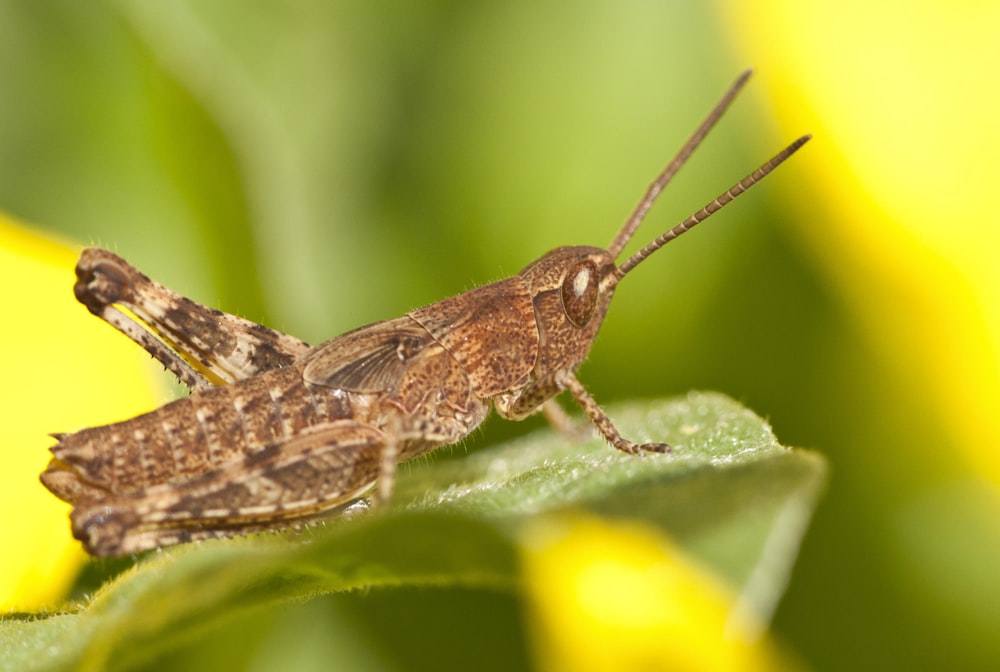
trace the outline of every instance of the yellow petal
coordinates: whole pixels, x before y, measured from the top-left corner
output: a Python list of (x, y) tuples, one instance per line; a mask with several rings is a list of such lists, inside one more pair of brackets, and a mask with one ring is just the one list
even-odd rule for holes
[(751, 3), (725, 1), (722, 14), (747, 59), (757, 68), (761, 83), (788, 136), (812, 131), (816, 140), (796, 160), (796, 172), (810, 181), (797, 193), (810, 199), (798, 203), (801, 231), (875, 345), (896, 370), (901, 383), (923, 391), (940, 410), (941, 418), (973, 465), (1000, 484), (1000, 424), (995, 421), (1000, 402), (1000, 236), (994, 195), (1000, 151), (1000, 89), (993, 84), (1000, 61), (1000, 3), (988, 0), (902, 4), (885, 0), (816, 3), (781, 0)]
[(67, 246), (39, 236), (0, 214), (0, 279), (4, 327), (0, 332), (0, 369), (5, 383), (0, 388), (0, 406), (4, 416), (2, 450), (0, 454), (0, 510), (4, 511), (0, 539), (0, 609), (30, 610), (53, 606), (66, 591), (85, 556), (71, 536), (68, 521), (69, 506), (52, 496), (37, 479), (49, 460), (50, 432), (70, 432), (83, 427), (121, 419), (148, 410), (165, 399), (164, 387), (153, 382), (149, 356), (88, 313), (73, 297), (74, 269), (77, 253)]
[(774, 669), (778, 663), (768, 640), (759, 638), (760, 628), (751, 614), (737, 608), (735, 598), (728, 589), (679, 550), (656, 529), (633, 523), (613, 523), (590, 517), (571, 516), (554, 520), (548, 517), (530, 526), (525, 539), (525, 576), (532, 613), (529, 622), (541, 669), (578, 672), (614, 670), (721, 670), (732, 671)]

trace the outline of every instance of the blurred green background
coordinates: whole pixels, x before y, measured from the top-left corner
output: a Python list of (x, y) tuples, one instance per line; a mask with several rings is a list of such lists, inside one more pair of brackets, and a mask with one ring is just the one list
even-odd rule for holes
[[(652, 179), (748, 61), (742, 29), (722, 3), (646, 2), (369, 3), (308, 1), (96, 2), (1, 0), (0, 16), (0, 209), (53, 233), (116, 250), (148, 274), (190, 297), (316, 342), (512, 273), (557, 244), (606, 245)], [(814, 131), (816, 140), (759, 188), (697, 231), (666, 248), (624, 283), (581, 378), (599, 401), (678, 395), (695, 388), (721, 390), (769, 419), (783, 444), (817, 448), (831, 459), (834, 474), (773, 627), (778, 638), (816, 669), (987, 669), (1000, 663), (1000, 544), (996, 482), (966, 461), (927, 387), (936, 384), (887, 361), (828, 269), (864, 267), (878, 260), (828, 257), (814, 242), (817, 227), (840, 229), (835, 217), (805, 208), (816, 182), (806, 177), (838, 149), (821, 127), (781, 129), (778, 73), (760, 69), (742, 98), (667, 191), (636, 238), (646, 242), (721, 192), (797, 135)], [(453, 652), (475, 632), (496, 632), (495, 643), (517, 641), (513, 597), (456, 591), (329, 598), (289, 609), (278, 625), (262, 615), (226, 628), (238, 644), (290, 636), (306, 658), (346, 655), (330, 637), (376, 637), (388, 646)], [(453, 453), (458, 455), (539, 425), (493, 421)], [(468, 651), (504, 666), (524, 661), (524, 651)], [(204, 669), (226, 649), (204, 644)], [(411, 658), (391, 650), (371, 667)], [(771, 25), (763, 5), (754, 30)]]

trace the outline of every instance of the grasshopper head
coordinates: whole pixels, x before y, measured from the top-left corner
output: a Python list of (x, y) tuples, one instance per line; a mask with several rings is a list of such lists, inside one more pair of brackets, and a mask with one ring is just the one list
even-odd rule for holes
[(539, 352), (535, 373), (545, 374), (567, 369), (575, 369), (586, 357), (602, 323), (614, 291), (615, 282), (610, 280), (618, 270), (614, 260), (607, 250), (595, 247), (574, 246), (557, 248), (526, 267), (519, 274), (529, 287), (539, 334)]
[(752, 74), (748, 71), (741, 75), (675, 157), (649, 187), (646, 193), (607, 249), (581, 246), (557, 248), (522, 270), (520, 276), (527, 282), (533, 301), (540, 340), (539, 355), (534, 372), (535, 380), (550, 379), (561, 371), (572, 371), (585, 359), (601, 325), (617, 283), (642, 262), (667, 243), (699, 224), (757, 183), (805, 144), (812, 137), (807, 135), (798, 139), (704, 207), (653, 240), (620, 263), (616, 262), (657, 197), (718, 120)]

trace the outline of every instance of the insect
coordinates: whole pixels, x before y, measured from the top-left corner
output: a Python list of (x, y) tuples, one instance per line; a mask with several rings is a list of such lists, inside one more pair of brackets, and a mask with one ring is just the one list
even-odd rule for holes
[(400, 317), (364, 326), (312, 347), (294, 337), (199, 304), (151, 280), (116, 255), (102, 249), (84, 249), (77, 266), (76, 296), (88, 309), (142, 346), (191, 389), (192, 394), (130, 420), (54, 436), (53, 457), (40, 479), (58, 497), (72, 504), (71, 530), (91, 555), (123, 555), (188, 541), (273, 529), (308, 521), (357, 500), (376, 487), (376, 503), (390, 498), (397, 463), (460, 440), (484, 420), (491, 406), (504, 418), (519, 420), (543, 407), (555, 409), (553, 397), (566, 389), (610, 445), (629, 454), (669, 452), (667, 444), (633, 442), (623, 437), (573, 373), (588, 354), (618, 282), (659, 248), (712, 215), (772, 171), (810, 139), (804, 135), (716, 199), (618, 264), (617, 259), (659, 194), (730, 105), (751, 74), (748, 70), (735, 82), (646, 193), (607, 249), (583, 246), (558, 247), (509, 278), (443, 300)]

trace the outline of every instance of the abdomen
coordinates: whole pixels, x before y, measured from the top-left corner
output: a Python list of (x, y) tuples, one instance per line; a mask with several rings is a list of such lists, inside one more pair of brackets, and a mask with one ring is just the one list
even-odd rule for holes
[(345, 396), (332, 390), (313, 393), (304, 385), (299, 367), (292, 366), (265, 373), (246, 380), (208, 390), (177, 400), (151, 412), (123, 422), (86, 429), (66, 437), (51, 449), (54, 459), (40, 479), (54, 494), (71, 503), (102, 496), (129, 494), (159, 484), (189, 479), (232, 460), (258, 451), (269, 444), (325, 421), (351, 417), (351, 412)]

